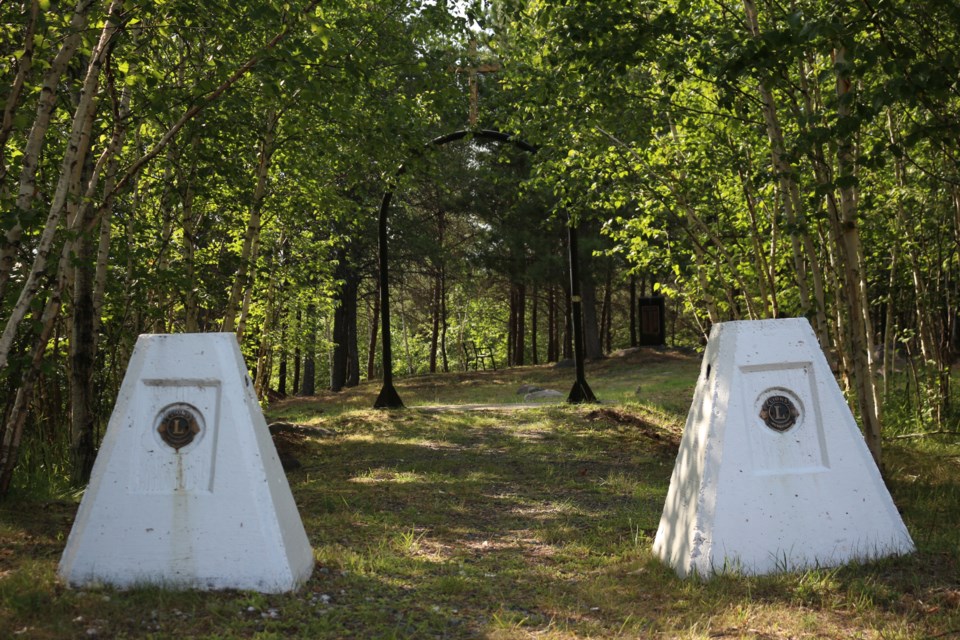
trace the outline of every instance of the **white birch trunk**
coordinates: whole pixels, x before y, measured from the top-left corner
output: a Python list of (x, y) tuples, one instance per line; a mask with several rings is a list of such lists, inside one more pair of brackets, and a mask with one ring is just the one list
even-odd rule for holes
[(32, 67), (35, 44), (34, 36), (39, 12), (39, 0), (32, 0), (30, 4), (30, 15), (24, 32), (22, 53), (17, 61), (17, 71), (9, 91), (0, 122), (0, 185), (3, 184), (7, 171), (7, 165), (4, 156), (7, 141), (13, 129), (13, 117), (19, 105), (24, 83)]
[(100, 38), (90, 57), (78, 106), (74, 115), (71, 134), (64, 156), (57, 186), (45, 225), (35, 252), (35, 259), (15, 305), (0, 337), (0, 369), (5, 368), (8, 362), (10, 350), (21, 322), (42, 285), (42, 280), (47, 269), (49, 256), (59, 227), (67, 210), (69, 193), (76, 192), (81, 180), (84, 158), (89, 144), (91, 112), (96, 110), (96, 95), (99, 83), (100, 70), (110, 41), (117, 32), (120, 26), (116, 15), (123, 4), (118, 0), (113, 0)]
[[(849, 138), (839, 139), (836, 153), (840, 199), (841, 250), (844, 260), (844, 277), (846, 284), (846, 299), (851, 330), (854, 381), (866, 443), (878, 466), (881, 462), (881, 426), (874, 374), (872, 334), (866, 288), (863, 254), (858, 225), (858, 192), (854, 181), (855, 171), (853, 144)], [(837, 114), (840, 120), (851, 117), (850, 105), (852, 85), (847, 73), (846, 49), (839, 44), (835, 51), (836, 82), (838, 102)]]
[[(15, 210), (18, 216), (29, 211), (37, 197), (36, 177), (44, 141), (56, 103), (58, 85), (67, 65), (78, 49), (94, 0), (79, 0), (76, 5), (65, 38), (44, 77), (42, 83), (37, 105), (36, 114), (24, 148)], [(23, 233), (23, 227), (18, 219), (4, 234), (0, 247), (0, 297), (2, 297), (10, 279)]]
[[(276, 111), (271, 109), (267, 114), (265, 131), (260, 148), (256, 177), (256, 184), (251, 205), (250, 214), (244, 236), (240, 259), (240, 266), (235, 278), (224, 316), (222, 331), (232, 332), (237, 330), (237, 317), (248, 290), (252, 287), (255, 277), (255, 263), (261, 228), (261, 212), (267, 189), (270, 163), (274, 149), (278, 119)], [(243, 337), (239, 331), (238, 339)]]
[[(795, 170), (786, 157), (786, 148), (777, 110), (776, 100), (770, 88), (760, 82), (758, 86), (767, 133), (771, 149), (771, 158), (781, 192), (784, 217), (790, 228), (790, 242), (801, 305), (804, 312), (815, 311), (814, 326), (822, 347), (828, 349), (830, 342), (827, 326), (825, 294), (819, 258), (806, 223), (798, 182), (795, 176)], [(748, 27), (754, 39), (761, 36), (755, 0), (743, 0)], [(807, 268), (808, 263), (814, 291), (811, 299)]]

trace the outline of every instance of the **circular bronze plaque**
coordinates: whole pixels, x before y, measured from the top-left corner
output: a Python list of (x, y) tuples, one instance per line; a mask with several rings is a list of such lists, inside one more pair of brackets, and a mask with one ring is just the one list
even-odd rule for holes
[(165, 410), (162, 414), (158, 428), (159, 435), (164, 442), (176, 450), (188, 445), (192, 442), (200, 431), (200, 427), (195, 413), (186, 407), (179, 405)]
[(785, 395), (778, 394), (769, 396), (764, 402), (761, 408), (760, 417), (769, 428), (779, 432), (785, 432), (795, 425), (800, 414), (796, 406), (790, 398)]

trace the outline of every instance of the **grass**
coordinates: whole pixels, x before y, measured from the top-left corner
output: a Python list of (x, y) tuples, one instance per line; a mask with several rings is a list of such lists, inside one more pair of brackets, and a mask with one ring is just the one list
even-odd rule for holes
[[(631, 351), (597, 362), (586, 363), (586, 378), (598, 397), (606, 403), (638, 402), (663, 409), (682, 416), (686, 413), (699, 369), (699, 358), (678, 351), (645, 349), (641, 351)], [(524, 403), (524, 395), (516, 393), (521, 385), (530, 384), (568, 394), (575, 378), (574, 368), (558, 368), (552, 364), (504, 369), (430, 374), (395, 378), (395, 386), (406, 407), (422, 407), (442, 405), (519, 404)], [(379, 382), (373, 381), (344, 393), (323, 392), (309, 400), (298, 398), (281, 401), (271, 406), (269, 414), (274, 418), (315, 425), (343, 412), (366, 409), (373, 405), (380, 388)]]
[(516, 387), (525, 382), (566, 390), (572, 372), (545, 367), (400, 379), (398, 388), (410, 411), (371, 411), (376, 385), (318, 399), (287, 401), (270, 410), (271, 416), (326, 427), (333, 435), (311, 437), (289, 434), (281, 441), (304, 465), (288, 476), (318, 562), (313, 577), (297, 594), (268, 595), (246, 592), (182, 592), (159, 589), (66, 589), (55, 579), (55, 567), (77, 505), (71, 502), (8, 501), (0, 506), (0, 638), (551, 638), (944, 638), (960, 636), (960, 445), (945, 439), (898, 440), (887, 443), (888, 483), (920, 550), (915, 555), (859, 565), (766, 577), (723, 575), (709, 581), (680, 580), (650, 554), (697, 369), (696, 358), (674, 353), (644, 352), (591, 365), (586, 374), (598, 397), (612, 401), (600, 407), (550, 405), (534, 409), (467, 412), (418, 409), (434, 404), (517, 402)]

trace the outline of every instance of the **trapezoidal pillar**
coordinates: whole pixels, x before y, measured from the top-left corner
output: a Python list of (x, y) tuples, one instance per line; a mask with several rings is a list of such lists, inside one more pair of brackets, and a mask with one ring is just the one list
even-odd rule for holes
[(726, 571), (748, 574), (763, 574), (839, 565), (852, 561), (913, 552), (913, 544), (806, 318), (719, 323), (712, 328), (652, 551), (682, 576), (694, 574), (704, 577)]
[(107, 584), (122, 588), (150, 585), (203, 589), (241, 589), (273, 593), (295, 590), (310, 577), (315, 561), (295, 503), (250, 381), (234, 333), (139, 336), (85, 493), (59, 565), (58, 574), (71, 585)]

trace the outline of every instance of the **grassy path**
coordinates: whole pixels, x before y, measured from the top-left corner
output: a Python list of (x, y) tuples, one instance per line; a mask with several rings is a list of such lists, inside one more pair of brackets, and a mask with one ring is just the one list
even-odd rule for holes
[(312, 444), (322, 453), (309, 458), (327, 461), (304, 469), (303, 511), (311, 514), (307, 529), (321, 532), (314, 542), (321, 561), (333, 579), (329, 590), (354, 604), (345, 612), (332, 605), (325, 614), (332, 625), (359, 623), (366, 629), (394, 630), (403, 636), (472, 636), (487, 631), (574, 625), (592, 633), (610, 632), (600, 612), (611, 605), (586, 576), (631, 555), (655, 531), (671, 468), (672, 435), (644, 422), (618, 426), (618, 414), (608, 409), (583, 412), (563, 408), (517, 412), (449, 413), (408, 416), (371, 414), (357, 430), (350, 416), (334, 427), (341, 436)]

